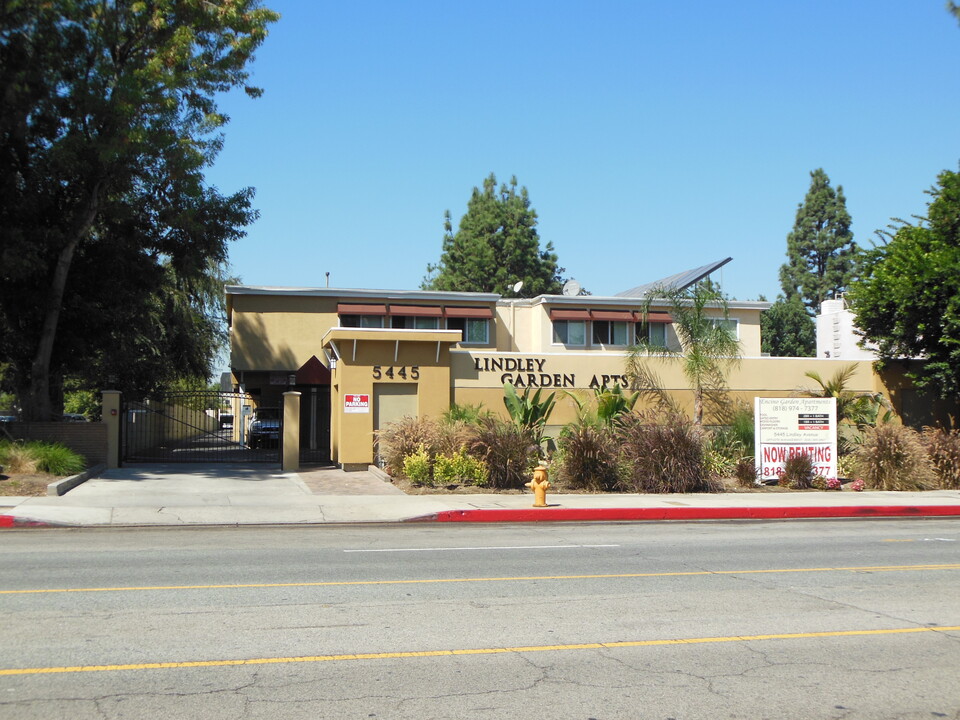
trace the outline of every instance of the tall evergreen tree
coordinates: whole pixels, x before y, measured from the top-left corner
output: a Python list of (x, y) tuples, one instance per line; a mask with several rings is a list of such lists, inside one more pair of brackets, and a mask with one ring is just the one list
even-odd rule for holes
[(829, 178), (822, 168), (811, 172), (811, 183), (803, 203), (799, 205), (793, 230), (787, 237), (787, 262), (780, 268), (780, 282), (787, 302), (799, 297), (811, 317), (818, 312), (822, 301), (839, 292), (844, 292), (854, 278), (859, 251), (850, 229), (851, 217), (847, 211), (842, 186), (831, 187)]
[(769, 309), (761, 314), (761, 324), (762, 351), (776, 357), (813, 357), (816, 353), (816, 330), (814, 321), (806, 312), (798, 297), (788, 301), (780, 295)]
[(531, 207), (526, 187), (517, 188), (517, 179), (513, 176), (509, 185), (501, 184), (498, 189), (495, 175), (491, 173), (484, 181), (482, 189), (474, 187), (466, 212), (454, 234), (450, 212), (446, 212), (442, 253), (439, 263), (429, 266), (421, 287), (427, 290), (489, 292), (514, 296), (513, 287), (520, 280), (523, 284), (518, 294), (523, 297), (560, 293), (562, 268), (558, 267), (552, 243), (547, 243), (543, 251), (540, 247), (536, 211)]

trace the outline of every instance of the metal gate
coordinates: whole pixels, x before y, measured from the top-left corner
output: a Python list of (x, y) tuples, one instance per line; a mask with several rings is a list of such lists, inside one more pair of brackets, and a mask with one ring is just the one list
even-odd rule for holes
[(238, 392), (185, 391), (168, 393), (141, 401), (128, 401), (123, 404), (123, 419), (121, 423), (121, 454), (124, 462), (168, 462), (223, 463), (279, 462), (279, 439), (282, 435), (282, 428), (268, 434), (251, 434), (251, 426), (257, 401), (252, 395)]

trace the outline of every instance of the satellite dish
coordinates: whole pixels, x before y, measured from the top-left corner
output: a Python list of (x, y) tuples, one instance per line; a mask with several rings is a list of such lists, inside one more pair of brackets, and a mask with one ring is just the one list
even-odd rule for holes
[(514, 293), (519, 293), (519, 292), (523, 286), (523, 280), (516, 282), (512, 287)]
[(582, 289), (580, 283), (572, 278), (565, 282), (562, 289), (562, 294), (565, 296), (578, 296)]

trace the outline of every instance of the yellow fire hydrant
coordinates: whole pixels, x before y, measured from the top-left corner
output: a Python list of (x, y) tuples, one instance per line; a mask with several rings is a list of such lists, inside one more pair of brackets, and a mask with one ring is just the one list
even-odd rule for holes
[(535, 501), (532, 507), (547, 507), (546, 498), (546, 491), (550, 486), (547, 469), (542, 465), (535, 468), (532, 481), (525, 485), (533, 490), (535, 497)]

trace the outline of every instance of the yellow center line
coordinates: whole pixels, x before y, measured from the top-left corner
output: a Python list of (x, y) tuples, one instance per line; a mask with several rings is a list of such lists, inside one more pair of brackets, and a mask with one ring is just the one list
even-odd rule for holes
[(960, 570), (960, 563), (936, 564), (798, 568), (740, 570), (720, 570), (632, 573), (557, 575), (460, 578), (436, 578), (397, 580), (368, 580), (267, 583), (149, 586), (0, 590), (0, 595), (108, 592), (189, 590), (282, 588), (301, 587), (323, 587), (460, 583), (600, 579), (616, 579), (674, 577), (828, 572), (884, 572), (930, 570)]
[(53, 674), (211, 667), (352, 661), (477, 655), (627, 648), (714, 643), (866, 636), (960, 631), (960, 626), (923, 627), (752, 635), (586, 643), (573, 644), (460, 649), (285, 657), (123, 664), (25, 668), (0, 669), (0, 676)]

